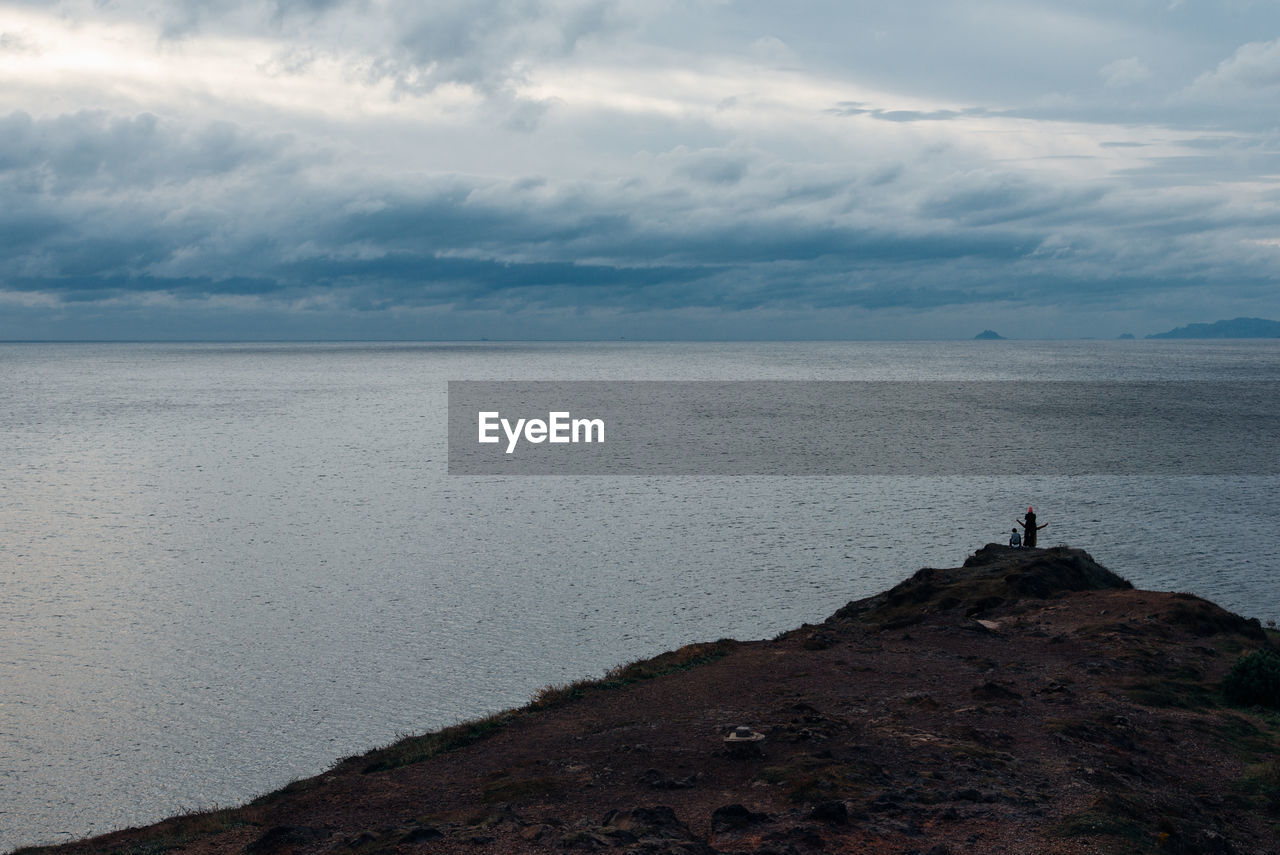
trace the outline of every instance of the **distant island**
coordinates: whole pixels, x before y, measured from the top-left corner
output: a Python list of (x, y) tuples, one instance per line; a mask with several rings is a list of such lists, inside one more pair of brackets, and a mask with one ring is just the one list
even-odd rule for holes
[(1118, 339), (1123, 340), (1131, 340), (1135, 339), (1134, 334), (1130, 333), (1123, 333), (1118, 336)]
[(1222, 320), (1212, 323), (1195, 323), (1165, 332), (1146, 336), (1147, 339), (1219, 339), (1242, 338), (1280, 338), (1280, 322), (1268, 319), (1239, 317), (1231, 320)]
[(994, 331), (989, 329), (987, 329), (982, 332), (974, 336), (974, 340), (1005, 340), (1005, 337)]

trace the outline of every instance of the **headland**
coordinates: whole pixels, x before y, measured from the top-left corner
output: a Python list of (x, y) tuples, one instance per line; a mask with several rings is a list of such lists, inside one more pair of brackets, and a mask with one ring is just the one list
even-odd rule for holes
[(725, 855), (1037, 853), (1274, 853), (1280, 850), (1280, 713), (1230, 702), (1222, 692), (1223, 679), (1241, 657), (1277, 646), (1263, 627), (1190, 594), (1140, 591), (1076, 548), (1016, 549), (988, 544), (954, 569), (922, 569), (889, 591), (845, 605), (827, 620), (766, 641), (701, 643), (616, 669), (600, 680), (544, 689), (526, 707), (409, 739), (336, 763), (331, 769), (237, 808), (190, 815), (32, 853), (226, 853), (601, 853)]

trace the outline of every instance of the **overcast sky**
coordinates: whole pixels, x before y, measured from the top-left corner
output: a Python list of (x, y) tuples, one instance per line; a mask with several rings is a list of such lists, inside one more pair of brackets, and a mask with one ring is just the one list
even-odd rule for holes
[(1280, 318), (1280, 7), (1276, 0), (977, 0), (909, 3), (620, 0), (91, 0), (0, 2), (0, 338), (967, 338), (989, 326), (1010, 337), (1116, 336), (1244, 315)]

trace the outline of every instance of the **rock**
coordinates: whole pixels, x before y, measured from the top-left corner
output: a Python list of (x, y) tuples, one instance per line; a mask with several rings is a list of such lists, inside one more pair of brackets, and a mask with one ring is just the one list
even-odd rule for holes
[(401, 843), (418, 843), (437, 839), (445, 836), (439, 829), (429, 826), (425, 826), (413, 829), (404, 835), (401, 839)]
[(1193, 851), (1201, 855), (1239, 855), (1239, 851), (1228, 839), (1211, 829), (1205, 829), (1195, 836)]
[(642, 844), (656, 840), (698, 841), (687, 825), (679, 820), (672, 808), (663, 805), (648, 807), (638, 807), (627, 811), (611, 810), (605, 816), (598, 831), (610, 837), (619, 838), (629, 835)]
[(543, 824), (535, 824), (526, 827), (520, 831), (520, 837), (527, 841), (534, 842), (540, 839), (550, 830), (550, 826)]
[(920, 621), (925, 613), (962, 608), (967, 616), (976, 617), (1009, 601), (1026, 598), (1044, 599), (1061, 592), (1112, 589), (1132, 589), (1131, 584), (1099, 564), (1084, 550), (1061, 547), (1030, 550), (990, 543), (966, 559), (962, 567), (943, 570), (925, 567), (886, 592), (847, 604), (835, 613), (836, 620), (856, 620), (873, 625), (882, 631), (911, 625)]
[(988, 681), (980, 686), (973, 688), (970, 694), (977, 700), (999, 703), (1020, 700), (1022, 699), (1022, 695), (1015, 691), (992, 681)]
[(625, 845), (629, 847), (625, 851), (634, 855), (714, 855), (714, 851), (702, 840), (696, 837), (668, 806), (639, 807), (629, 810), (610, 810), (604, 817), (599, 827), (582, 830), (561, 840), (565, 845), (586, 848), (597, 847), (601, 844), (611, 847)]
[(255, 841), (246, 846), (245, 851), (248, 855), (285, 855), (300, 847), (315, 843), (330, 836), (331, 832), (316, 828), (296, 826), (277, 826), (270, 829)]
[(769, 833), (764, 839), (772, 843), (781, 843), (791, 851), (795, 851), (795, 844), (806, 850), (824, 851), (825, 845), (825, 840), (812, 826), (800, 825)]
[(611, 841), (603, 835), (585, 830), (577, 830), (563, 836), (560, 842), (566, 849), (585, 849), (589, 851), (594, 851), (613, 847)]
[(869, 809), (873, 812), (878, 813), (883, 813), (898, 812), (902, 810), (902, 804), (896, 799), (891, 797), (881, 796), (869, 805)]
[(768, 820), (768, 814), (752, 812), (742, 804), (736, 803), (717, 808), (712, 814), (711, 825), (713, 832), (733, 831), (745, 828), (753, 824)]
[(660, 770), (650, 768), (640, 776), (640, 783), (654, 789), (668, 790), (693, 788), (696, 784), (697, 772), (683, 778), (675, 778), (664, 775)]
[(610, 811), (606, 816), (603, 825), (630, 830), (644, 836), (651, 836), (665, 832), (675, 836), (686, 836), (689, 830), (678, 818), (671, 807), (663, 805), (648, 807), (638, 807), (628, 811)]
[(711, 847), (704, 841), (695, 839), (676, 841), (645, 839), (635, 846), (625, 850), (623, 855), (721, 855), (718, 851)]
[(825, 650), (830, 648), (836, 643), (838, 639), (830, 633), (821, 631), (815, 631), (808, 634), (802, 643), (802, 647), (807, 650)]
[(810, 819), (840, 825), (849, 824), (849, 813), (847, 805), (844, 801), (833, 800), (821, 803), (814, 807), (807, 817)]

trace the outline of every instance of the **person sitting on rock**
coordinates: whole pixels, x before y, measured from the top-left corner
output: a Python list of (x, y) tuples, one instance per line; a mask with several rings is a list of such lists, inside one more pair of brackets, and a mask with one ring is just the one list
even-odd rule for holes
[(1009, 543), (1009, 547), (1020, 548), (1022, 545), (1021, 535), (1015, 527), (1011, 532)]
[(1023, 520), (1017, 520), (1018, 524), (1023, 526), (1024, 530), (1023, 543), (1028, 548), (1035, 548), (1037, 540), (1037, 532), (1048, 524), (1036, 525), (1037, 519), (1032, 507), (1029, 506)]

